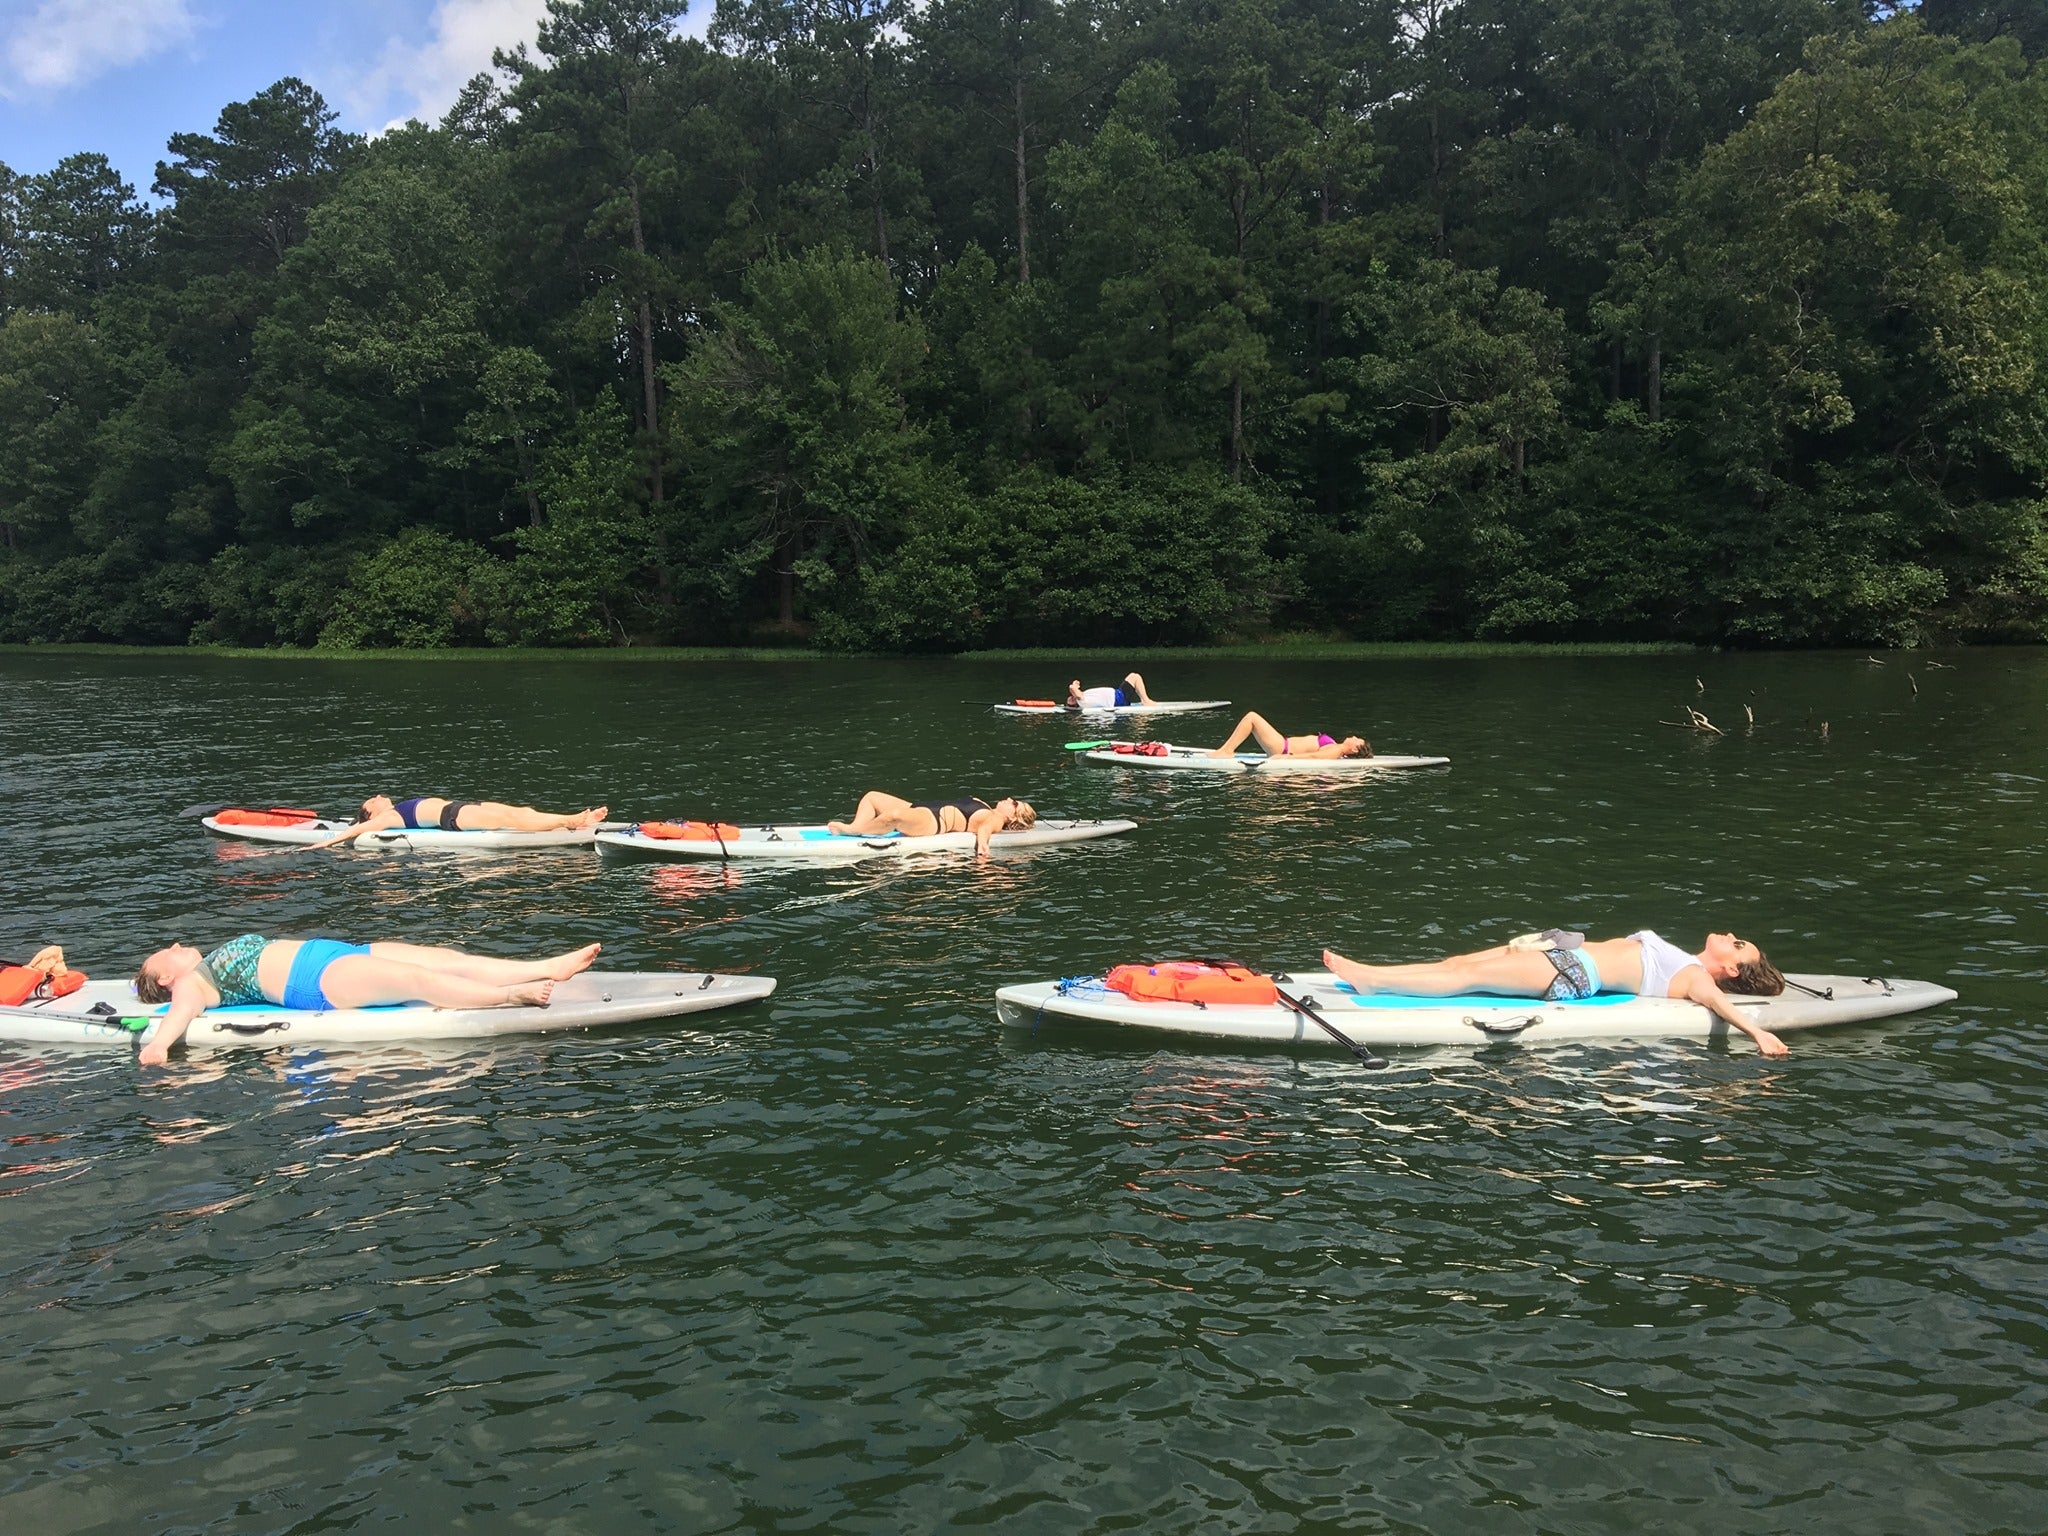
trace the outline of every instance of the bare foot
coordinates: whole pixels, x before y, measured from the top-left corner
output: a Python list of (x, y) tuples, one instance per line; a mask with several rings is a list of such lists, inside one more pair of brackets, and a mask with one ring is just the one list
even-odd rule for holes
[(826, 830), (830, 833), (836, 835), (857, 835), (854, 828), (849, 824), (838, 821), (827, 822)]
[(1377, 990), (1371, 974), (1374, 968), (1348, 959), (1330, 950), (1325, 950), (1322, 955), (1324, 966), (1332, 973), (1362, 991)]
[(593, 943), (564, 954), (544, 963), (545, 975), (554, 980), (564, 980), (590, 967), (601, 949), (601, 944)]
[(508, 988), (508, 1005), (547, 1007), (556, 983), (553, 979), (522, 984)]
[(584, 810), (570, 820), (571, 829), (580, 829), (594, 827), (606, 820), (608, 815), (608, 807), (597, 807)]

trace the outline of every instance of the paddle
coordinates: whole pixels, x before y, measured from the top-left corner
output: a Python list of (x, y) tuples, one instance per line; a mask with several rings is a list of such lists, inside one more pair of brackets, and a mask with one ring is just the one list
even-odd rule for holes
[(1105, 749), (1111, 747), (1116, 743), (1112, 740), (1069, 742), (1064, 744), (1063, 750), (1076, 751), (1084, 751)]
[(1343, 1045), (1369, 1070), (1383, 1070), (1390, 1065), (1388, 1060), (1376, 1055), (1341, 1031), (1323, 1016), (1318, 1005), (1306, 997), (1297, 997), (1275, 985), (1279, 1000), (1316, 1024), (1333, 1038)]
[[(285, 808), (273, 807), (250, 807), (246, 801), (238, 801), (213, 804), (201, 804), (186, 807), (176, 813), (179, 818), (202, 818), (215, 816), (223, 811), (231, 809), (265, 809), (275, 811), (280, 811)], [(318, 812), (309, 814), (308, 819), (318, 819)]]

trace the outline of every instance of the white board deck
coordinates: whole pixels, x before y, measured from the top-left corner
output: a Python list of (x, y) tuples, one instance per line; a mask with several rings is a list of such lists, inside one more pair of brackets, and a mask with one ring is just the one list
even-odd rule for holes
[[(421, 851), (500, 851), (593, 844), (597, 829), (590, 828), (535, 832), (501, 830), (451, 831), (438, 828), (407, 829), (403, 827), (372, 832), (338, 847), (375, 848)], [(320, 819), (284, 826), (253, 826), (222, 823), (208, 816), (200, 824), (220, 836), (286, 845), (309, 845), (339, 834), (356, 824), (352, 821)]]
[[(822, 825), (791, 825), (743, 826), (737, 835), (723, 839), (658, 839), (633, 831), (600, 833), (597, 840), (602, 847), (626, 849), (669, 858), (706, 859), (751, 859), (832, 862), (936, 852), (973, 852), (975, 837), (964, 831), (924, 837), (839, 835), (831, 833)], [(1136, 828), (1131, 820), (1068, 820), (1040, 818), (1031, 829), (994, 833), (991, 848), (1004, 851), (1086, 841), (1120, 834)]]
[(1231, 707), (1228, 700), (1156, 700), (1151, 703), (1119, 706), (1069, 706), (1062, 703), (1028, 705), (1012, 703), (1000, 703), (992, 706), (996, 712), (1025, 715), (1070, 715), (1109, 716), (1173, 714), (1210, 711)]
[[(308, 1011), (267, 1004), (208, 1010), (188, 1030), (184, 1044), (191, 1050), (216, 1050), (255, 1045), (337, 1045), (490, 1038), (604, 1028), (736, 1006), (768, 997), (777, 987), (774, 978), (687, 972), (585, 972), (556, 985), (549, 1006), (482, 1009), (435, 1009), (424, 1005), (348, 1010)], [(93, 982), (62, 999), (0, 1010), (0, 1040), (125, 1046), (148, 1035), (117, 1021), (158, 1017), (166, 1006), (139, 1003), (129, 981)], [(91, 1012), (100, 1003), (114, 1010), (112, 1016)]]
[(1166, 755), (1118, 753), (1107, 747), (1088, 750), (1081, 754), (1087, 760), (1119, 767), (1168, 770), (1279, 773), (1357, 773), (1448, 766), (1448, 757), (1387, 755), (1326, 758), (1287, 755), (1273, 756), (1262, 753), (1241, 753), (1221, 758), (1211, 756), (1208, 748), (1168, 744)]
[[(1706, 1009), (1683, 999), (1658, 999), (1609, 994), (1581, 1002), (1553, 1003), (1535, 999), (1472, 995), (1433, 999), (1360, 996), (1327, 972), (1295, 972), (1282, 989), (1315, 1004), (1335, 1027), (1360, 1044), (1372, 1046), (1477, 1045), (1509, 1039), (1524, 1043), (1673, 1036), (1720, 1039), (1738, 1033)], [(1051, 1021), (1109, 1025), (1219, 1040), (1338, 1046), (1322, 1029), (1282, 1003), (1259, 1006), (1136, 1001), (1092, 978), (1007, 985), (996, 992), (999, 1017), (1007, 1024), (1028, 1027)], [(1887, 1017), (1953, 1002), (1953, 989), (1922, 981), (1802, 974), (1787, 978), (1828, 996), (1812, 997), (1792, 987), (1777, 998), (1732, 997), (1744, 1014), (1774, 1034)]]

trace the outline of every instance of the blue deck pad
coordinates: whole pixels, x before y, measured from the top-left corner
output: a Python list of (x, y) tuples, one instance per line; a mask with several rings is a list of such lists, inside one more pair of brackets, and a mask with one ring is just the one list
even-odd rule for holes
[[(1493, 994), (1468, 994), (1432, 997), (1387, 993), (1358, 994), (1350, 983), (1339, 982), (1336, 990), (1349, 994), (1352, 1003), (1360, 1008), (1397, 1010), (1426, 1008), (1487, 1007), (1506, 1008), (1546, 1003), (1544, 999)], [(1634, 994), (1603, 992), (1586, 999), (1557, 1000), (1559, 1005), (1571, 1007), (1595, 1007), (1619, 1005), (1637, 1000)]]
[(871, 841), (881, 839), (903, 837), (903, 833), (894, 831), (886, 833), (864, 834), (840, 834), (817, 828), (806, 828), (801, 831), (801, 840), (844, 840)]
[[(336, 1009), (318, 1010), (288, 1009), (283, 1004), (259, 1003), (218, 1006), (204, 1010), (200, 1017), (217, 1014), (265, 1014), (352, 1011), (385, 1011), (416, 1008), (430, 1011), (431, 1006), (423, 1003), (403, 1003), (375, 1005), (363, 1010), (342, 1010)], [(165, 1003), (149, 1010), (150, 1015), (159, 1016), (168, 1012), (171, 1004)]]

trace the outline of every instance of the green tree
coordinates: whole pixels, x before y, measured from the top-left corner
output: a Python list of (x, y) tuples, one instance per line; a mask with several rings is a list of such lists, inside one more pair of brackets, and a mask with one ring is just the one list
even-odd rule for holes
[(1354, 445), (1358, 493), (1348, 516), (1317, 527), (1303, 543), (1312, 588), (1326, 609), (1371, 634), (1470, 633), (1484, 624), (1491, 601), (1527, 598), (1521, 591), (1489, 597), (1487, 586), (1524, 566), (1530, 513), (1526, 480), (1531, 448), (1560, 434), (1567, 348), (1563, 320), (1532, 291), (1501, 285), (1493, 274), (1426, 259), (1400, 275), (1382, 266), (1352, 304), (1347, 318), (1360, 350), (1332, 367), (1347, 396), (1332, 425)]
[(0, 319), (0, 421), (7, 425), (0, 433), (0, 548), (10, 556), (26, 552), (50, 555), (79, 547), (72, 539), (73, 515), (84, 496), (94, 469), (94, 436), (104, 404), (106, 361), (90, 326), (68, 314), (28, 311)]
[(513, 78), (507, 101), (512, 123), (504, 136), (521, 184), (536, 197), (529, 210), (539, 226), (536, 253), (561, 267), (594, 341), (600, 327), (617, 331), (612, 313), (631, 317), (623, 341), (634, 360), (649, 498), (657, 505), (666, 498), (660, 451), (663, 317), (676, 296), (674, 276), (663, 246), (660, 219), (670, 208), (682, 179), (672, 125), (690, 111), (688, 55), (699, 47), (674, 37), (675, 24), (688, 8), (683, 0), (550, 0), (536, 39), (537, 59), (521, 51), (497, 59)]
[(236, 413), (236, 431), (217, 459), (234, 484), (246, 529), (282, 539), (376, 536), (426, 522), (491, 537), (506, 525), (513, 475), (492, 473), (480, 499), (447, 458), (464, 423), (484, 405), (478, 383), (495, 353), (486, 331), (490, 308), (488, 247), (472, 221), (471, 164), (478, 152), (416, 128), (387, 137), (309, 220), (305, 238), (288, 253), (279, 271), (275, 304), (257, 328), (252, 384)]
[(1708, 528), (1702, 584), (1714, 600), (1707, 631), (1781, 642), (1898, 642), (1938, 623), (1939, 606), (1962, 612), (1979, 632), (2039, 634), (2044, 611), (2042, 497), (2048, 466), (2048, 230), (2045, 81), (2010, 42), (1971, 47), (1930, 34), (1908, 18), (1820, 47), (1805, 71), (1788, 78), (1748, 127), (1708, 153), (1683, 186), (1657, 281), (1667, 310), (1687, 317), (1671, 388), (1686, 431), (1679, 443), (1705, 493), (1695, 513)]
[(743, 604), (763, 577), (772, 575), (777, 619), (784, 627), (796, 624), (799, 589), (828, 603), (851, 573), (892, 547), (919, 501), (932, 494), (920, 433), (907, 421), (905, 397), (924, 352), (921, 326), (901, 311), (895, 282), (881, 260), (819, 249), (787, 260), (757, 264), (746, 276), (744, 303), (723, 307), (683, 361), (671, 368), (677, 457), (686, 466), (691, 522), (696, 590), (729, 610)]
[(125, 278), (132, 278), (147, 249), (150, 215), (101, 154), (70, 155), (48, 173), (20, 179), (10, 223), (12, 251), (7, 292), (11, 307), (89, 315), (97, 300)]

